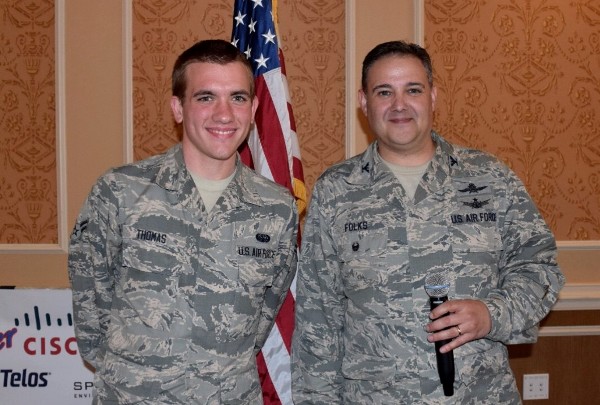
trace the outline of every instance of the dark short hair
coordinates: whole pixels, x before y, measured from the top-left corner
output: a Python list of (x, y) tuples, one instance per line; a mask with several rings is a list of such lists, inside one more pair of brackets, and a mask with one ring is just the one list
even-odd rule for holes
[(421, 61), (425, 69), (429, 85), (433, 86), (433, 74), (431, 58), (426, 50), (417, 44), (400, 41), (390, 41), (375, 46), (366, 56), (363, 61), (361, 83), (363, 90), (366, 90), (367, 84), (367, 79), (368, 71), (375, 62), (384, 57), (389, 56), (410, 56), (415, 57)]
[(184, 100), (187, 83), (185, 72), (188, 65), (195, 62), (213, 63), (223, 65), (235, 62), (239, 62), (247, 67), (249, 76), (251, 96), (254, 96), (254, 79), (252, 66), (250, 60), (233, 45), (225, 40), (215, 39), (199, 41), (183, 52), (177, 59), (174, 65), (172, 73), (172, 95), (177, 97), (181, 100)]

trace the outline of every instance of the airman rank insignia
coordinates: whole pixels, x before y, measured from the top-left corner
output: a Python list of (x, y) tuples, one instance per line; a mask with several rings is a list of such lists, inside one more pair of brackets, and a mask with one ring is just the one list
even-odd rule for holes
[(83, 232), (87, 229), (88, 223), (89, 221), (86, 219), (79, 223), (76, 223), (74, 228), (72, 232), (72, 237), (74, 237), (79, 238)]

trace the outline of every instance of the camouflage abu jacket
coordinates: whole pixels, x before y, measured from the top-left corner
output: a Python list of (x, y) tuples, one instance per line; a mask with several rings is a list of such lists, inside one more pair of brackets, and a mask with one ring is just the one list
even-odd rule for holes
[(98, 403), (263, 404), (255, 356), (262, 346), (273, 324), (275, 315), (293, 279), (297, 258), (297, 214), (293, 197), (283, 188), (256, 174), (238, 161), (235, 176), (209, 214), (205, 211), (193, 180), (185, 168), (181, 148), (179, 144), (163, 155), (109, 171), (97, 181), (82, 209), (71, 237), (69, 257), (69, 273), (72, 284), (76, 334), (81, 356), (96, 368), (95, 383)]
[[(479, 404), (520, 403), (519, 394), (509, 365), (505, 344), (534, 342), (537, 337), (537, 324), (551, 309), (564, 282), (556, 261), (555, 240), (518, 178), (494, 157), (479, 151), (454, 147), (434, 132), (436, 153), (412, 199), (407, 198), (400, 183), (381, 160), (374, 143), (362, 154), (326, 170), (315, 186), (304, 230), (297, 280), (296, 328), (293, 340), (292, 382), (295, 404), (421, 404), (434, 403)], [(487, 338), (470, 342), (454, 350), (456, 376), (454, 397), (444, 397), (438, 375), (434, 347), (424, 330), (430, 309), (423, 279), (430, 272), (445, 269), (451, 281), (449, 299), (474, 298), (482, 300), (490, 310), (493, 326)]]

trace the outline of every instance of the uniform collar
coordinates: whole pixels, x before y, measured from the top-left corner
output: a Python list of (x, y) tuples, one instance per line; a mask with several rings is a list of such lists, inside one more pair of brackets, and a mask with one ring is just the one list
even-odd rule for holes
[(430, 164), (424, 175), (422, 180), (415, 193), (415, 203), (423, 200), (429, 195), (440, 193), (444, 191), (452, 174), (458, 165), (458, 159), (455, 155), (453, 146), (449, 143), (436, 132), (432, 130), (432, 138), (436, 145), (435, 152)]
[[(453, 172), (458, 171), (461, 167), (461, 163), (459, 159), (456, 155), (454, 147), (436, 132), (432, 131), (431, 135), (436, 145), (434, 155), (431, 162), (424, 175), (424, 180), (417, 189), (415, 196), (415, 202), (420, 201), (428, 195), (443, 189)], [(350, 174), (347, 180), (350, 184), (354, 184), (358, 185), (362, 184), (367, 185), (384, 181), (390, 181), (393, 175), (387, 166), (377, 158), (377, 141), (374, 141), (358, 158), (357, 164)]]
[[(194, 182), (184, 162), (182, 146), (180, 142), (166, 152), (156, 176), (154, 183), (167, 190), (180, 192), (180, 200), (185, 201), (192, 199), (199, 199), (199, 195)], [(265, 204), (256, 188), (252, 178), (254, 175), (253, 170), (242, 163), (238, 153), (236, 160), (235, 174), (230, 184), (224, 192), (227, 194), (227, 200), (236, 207), (241, 202), (261, 206)]]
[(347, 180), (351, 184), (370, 184), (380, 177), (382, 171), (387, 172), (386, 168), (377, 162), (376, 155), (377, 157), (377, 140), (376, 142), (371, 143), (363, 153), (357, 157), (359, 163), (354, 167)]

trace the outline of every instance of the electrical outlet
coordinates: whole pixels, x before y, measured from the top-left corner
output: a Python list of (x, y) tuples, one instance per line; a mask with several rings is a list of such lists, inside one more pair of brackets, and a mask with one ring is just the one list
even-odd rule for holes
[(525, 374), (523, 377), (523, 400), (549, 399), (549, 374), (546, 373), (542, 374)]

